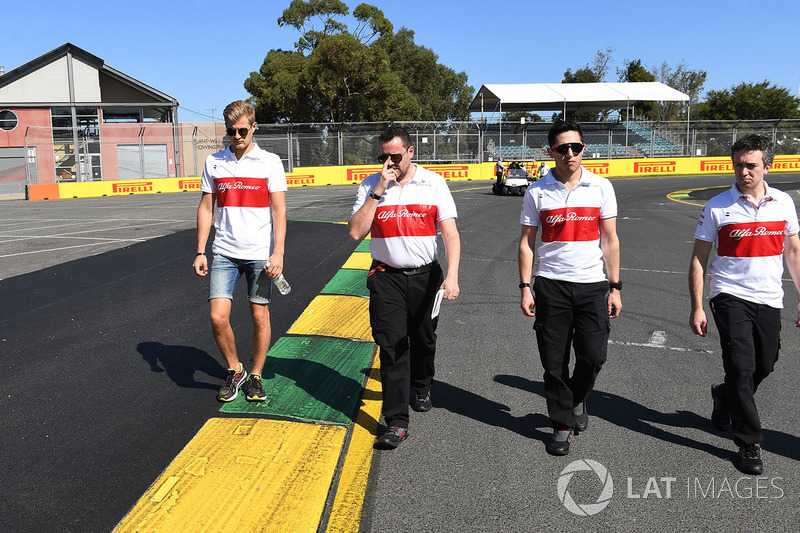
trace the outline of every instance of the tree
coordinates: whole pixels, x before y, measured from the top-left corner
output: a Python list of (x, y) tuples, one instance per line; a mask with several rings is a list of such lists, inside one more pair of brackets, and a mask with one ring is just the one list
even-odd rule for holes
[(526, 111), (514, 111), (512, 112), (503, 112), (502, 117), (502, 121), (516, 122), (520, 122), (520, 118), (525, 118), (527, 122), (542, 122), (545, 120), (538, 114)]
[(788, 89), (771, 84), (766, 80), (759, 83), (751, 83), (743, 82), (731, 88), (719, 91), (715, 90), (709, 91), (704, 101), (697, 105), (698, 113), (703, 120), (752, 120), (775, 119), (795, 119), (800, 118), (800, 99), (793, 96)]
[[(604, 81), (612, 62), (612, 49), (608, 47), (605, 51), (599, 50), (596, 53), (591, 65), (587, 64), (573, 72), (569, 69), (565, 71), (562, 83), (599, 83)], [(610, 113), (610, 110), (605, 110), (601, 112), (585, 110), (587, 111), (568, 111), (566, 119), (581, 122), (588, 122), (606, 119)]]
[[(671, 68), (665, 60), (658, 68), (653, 69), (653, 73), (659, 81), (688, 95), (692, 102), (697, 102), (707, 76), (707, 72), (703, 70), (691, 70), (684, 60), (677, 67)], [(674, 101), (676, 102), (659, 102), (660, 120), (664, 121), (685, 120), (688, 103)]]
[(449, 119), (466, 120), (468, 114), (467, 109), (474, 95), (474, 89), (467, 84), (467, 75), (463, 72), (458, 73), (438, 62), (438, 57), (433, 51), (414, 42), (414, 31), (404, 27), (392, 36), (380, 39), (375, 43), (386, 50), (392, 70), (402, 73), (402, 82), (416, 98), (421, 108), (419, 119), (444, 121)]
[[(623, 61), (623, 69), (617, 69), (618, 78), (620, 82), (651, 82), (656, 81), (656, 76), (645, 68), (639, 58), (635, 60)], [(634, 111), (635, 115), (641, 117), (654, 121), (660, 119), (660, 110), (658, 104), (652, 101), (636, 103)], [(620, 110), (620, 118), (627, 121), (627, 110)], [(630, 118), (635, 119), (634, 115)]]
[(255, 103), (257, 119), (261, 122), (319, 122), (465, 119), (474, 89), (467, 84), (467, 75), (463, 72), (458, 73), (438, 62), (438, 56), (432, 51), (414, 43), (414, 32), (403, 27), (396, 35), (391, 23), (376, 6), (359, 4), (351, 14), (358, 24), (352, 34), (339, 19), (349, 14), (349, 7), (339, 0), (293, 0), (278, 20), (279, 26), (290, 25), (301, 34), (294, 51), (270, 50), (258, 72), (251, 73), (244, 85)]

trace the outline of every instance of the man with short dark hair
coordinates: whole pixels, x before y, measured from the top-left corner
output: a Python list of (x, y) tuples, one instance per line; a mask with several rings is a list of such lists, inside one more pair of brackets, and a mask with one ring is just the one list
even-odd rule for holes
[[(286, 227), (285, 193), (287, 186), (283, 165), (279, 157), (260, 148), (252, 141), (256, 126), (254, 107), (249, 103), (239, 100), (227, 105), (223, 112), (230, 145), (223, 151), (210, 155), (206, 160), (201, 183), (202, 195), (197, 215), (197, 251), (193, 267), (197, 275), (204, 276), (209, 272), (205, 250), (213, 219), (216, 231), (212, 247), (213, 257), (209, 288), (210, 315), (215, 340), (228, 366), (226, 381), (219, 391), (218, 400), (228, 402), (235, 399), (241, 386), (245, 385), (245, 396), (248, 401), (265, 401), (266, 397), (261, 378), (271, 338), (269, 307), (272, 291), (271, 278), (276, 278), (282, 273)], [(242, 276), (246, 277), (250, 310), (253, 323), (253, 363), (250, 378), (238, 358), (234, 333), (229, 321), (234, 290)]]
[[(610, 326), (609, 319), (617, 317), (621, 311), (620, 251), (616, 228), (617, 204), (613, 188), (609, 180), (591, 173), (580, 165), (585, 145), (578, 123), (556, 121), (548, 132), (549, 154), (554, 160), (555, 169), (528, 187), (524, 197), (521, 218), (522, 229), (518, 254), (522, 312), (527, 316), (535, 317), (534, 328), (544, 372), (544, 387), (549, 417), (553, 426), (553, 435), (545, 448), (552, 455), (568, 455), (574, 431), (583, 432), (588, 426), (586, 399), (606, 358)], [(569, 376), (569, 356), (571, 346), (576, 354), (573, 375)], [(534, 260), (534, 251), (538, 260), (533, 288), (530, 284)], [(536, 248), (536, 236), (541, 234), (541, 244)]]
[[(785, 193), (768, 186), (764, 179), (772, 165), (774, 150), (771, 140), (764, 136), (748, 135), (738, 140), (731, 149), (736, 182), (729, 190), (714, 197), (706, 205), (698, 222), (689, 273), (689, 288), (691, 296), (690, 326), (695, 335), (706, 336), (707, 320), (703, 307), (704, 278), (712, 245), (716, 242), (716, 256), (710, 264), (709, 304), (720, 336), (725, 382), (711, 387), (713, 406), (711, 418), (714, 427), (721, 431), (733, 430), (734, 441), (739, 448), (736, 458), (736, 467), (746, 474), (759, 475), (763, 473), (762, 430), (754, 395), (760, 383), (771, 373), (778, 358), (781, 326), (780, 310), (783, 306), (783, 257), (796, 288), (800, 291), (800, 243), (797, 211), (793, 200)], [(796, 324), (800, 327), (800, 304), (798, 304), (798, 319)]]
[(502, 180), (504, 175), (506, 171), (506, 168), (503, 163), (503, 158), (500, 156), (496, 162), (496, 187), (499, 189), (502, 185)]
[[(369, 311), (373, 337), (380, 349), (380, 368), (382, 383), (383, 405), (382, 409), (386, 430), (375, 442), (377, 448), (395, 448), (408, 437), (410, 388), (415, 392), (411, 408), (419, 412), (429, 411), (432, 406), (430, 390), (434, 375), (434, 358), (436, 350), (436, 329), (438, 318), (434, 305), (438, 292), (445, 299), (453, 300), (459, 295), (458, 274), (460, 255), (460, 240), (456, 225), (456, 207), (445, 180), (439, 175), (411, 162), (414, 152), (410, 137), (404, 128), (392, 127), (382, 133), (379, 139), (381, 171), (366, 178), (360, 186), (348, 225), (351, 238), (359, 241), (371, 232), (370, 251), (373, 261), (367, 280), (370, 296)], [(442, 235), (448, 263), (446, 278), (438, 261), (437, 224)]]

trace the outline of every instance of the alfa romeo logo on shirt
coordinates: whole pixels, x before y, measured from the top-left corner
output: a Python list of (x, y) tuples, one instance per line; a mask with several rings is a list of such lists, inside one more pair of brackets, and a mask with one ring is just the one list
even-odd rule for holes
[[(604, 466), (598, 462), (588, 459), (581, 459), (572, 462), (562, 471), (558, 479), (557, 490), (559, 498), (564, 507), (574, 514), (581, 516), (590, 516), (598, 513), (604, 509), (610, 502), (613, 492), (613, 482), (612, 477)], [(593, 471), (598, 477), (603, 485), (602, 489), (595, 503), (579, 504), (575, 502), (569, 492), (568, 487), (573, 478), (574, 474), (580, 471)]]

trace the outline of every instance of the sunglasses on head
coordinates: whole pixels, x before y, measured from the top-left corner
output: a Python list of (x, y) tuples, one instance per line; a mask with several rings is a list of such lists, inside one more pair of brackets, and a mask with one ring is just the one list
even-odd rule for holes
[(558, 145), (552, 148), (559, 154), (565, 156), (570, 148), (575, 155), (582, 153), (584, 147), (584, 143), (574, 142), (570, 143), (565, 143)]
[(378, 156), (377, 160), (383, 165), (387, 160), (387, 159), (391, 159), (393, 163), (397, 164), (401, 162), (403, 157), (408, 152), (408, 148), (404, 153), (400, 154), (382, 154)]
[(237, 129), (228, 127), (226, 130), (226, 132), (229, 137), (233, 137), (238, 133), (240, 137), (244, 138), (249, 132), (251, 128), (241, 128)]

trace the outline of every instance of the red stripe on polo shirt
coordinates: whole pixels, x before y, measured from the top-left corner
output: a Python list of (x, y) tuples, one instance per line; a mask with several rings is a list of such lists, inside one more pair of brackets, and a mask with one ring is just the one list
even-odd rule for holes
[(717, 256), (736, 257), (759, 257), (774, 256), (782, 254), (784, 247), (784, 239), (785, 221), (767, 221), (765, 222), (753, 222), (723, 225), (720, 229), (717, 252)]
[(233, 207), (264, 208), (270, 206), (269, 199), (269, 192), (266, 179), (260, 178), (229, 177), (229, 178), (214, 178), (216, 193), (217, 207)]
[(598, 220), (599, 220), (600, 207), (570, 207), (544, 211), (540, 212), (540, 221), (542, 237), (542, 242), (567, 241), (589, 241), (598, 240), (600, 236)]
[(436, 236), (436, 228), (435, 224), (438, 213), (437, 205), (417, 204), (409, 205), (387, 205), (378, 207), (371, 228), (372, 238), (386, 238), (404, 236), (422, 237), (427, 236)]

